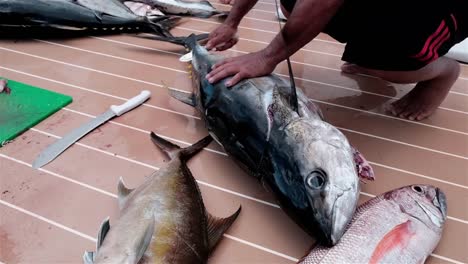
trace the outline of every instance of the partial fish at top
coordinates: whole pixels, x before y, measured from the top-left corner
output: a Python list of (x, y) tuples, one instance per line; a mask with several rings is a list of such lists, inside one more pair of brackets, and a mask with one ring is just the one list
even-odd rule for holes
[(141, 2), (157, 8), (161, 11), (167, 15), (168, 14), (186, 16), (193, 16), (202, 18), (206, 18), (214, 16), (219, 16), (224, 17), (228, 15), (229, 11), (220, 11), (213, 7), (209, 1), (194, 1), (172, 0), (132, 0), (135, 2)]
[(76, 3), (83, 6), (103, 14), (111, 15), (117, 17), (132, 19), (138, 19), (138, 15), (134, 14), (127, 6), (118, 0), (68, 0), (71, 2)]
[[(175, 19), (165, 16), (151, 20), (146, 17), (141, 17), (134, 15), (128, 15), (128, 17), (120, 17), (97, 11), (81, 5), (74, 1), (66, 0), (0, 0), (0, 26), (12, 27), (47, 27), (72, 30), (98, 30), (119, 31), (135, 29), (140, 32), (154, 33), (164, 36), (172, 36), (169, 31), (170, 27), (174, 26)], [(83, 4), (93, 6), (94, 1), (84, 0)], [(115, 5), (109, 5), (109, 10), (121, 10)], [(100, 8), (95, 3), (95, 8)]]

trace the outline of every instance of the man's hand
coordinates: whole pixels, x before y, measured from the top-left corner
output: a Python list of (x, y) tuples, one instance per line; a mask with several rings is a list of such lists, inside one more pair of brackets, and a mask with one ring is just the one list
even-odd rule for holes
[(209, 50), (216, 48), (216, 50), (221, 51), (228, 49), (235, 45), (237, 43), (238, 39), (236, 35), (237, 31), (237, 27), (235, 27), (225, 24), (221, 24), (221, 25), (210, 33), (208, 42), (207, 43), (205, 47)]
[(210, 83), (215, 83), (229, 76), (235, 76), (226, 83), (227, 87), (233, 86), (243, 79), (250, 78), (258, 77), (270, 74), (276, 68), (276, 63), (267, 57), (262, 50), (258, 52), (248, 54), (236, 57), (226, 59), (223, 61), (214, 65), (212, 70), (206, 77)]
[(223, 4), (234, 5), (235, 1), (236, 0), (221, 0), (219, 1)]

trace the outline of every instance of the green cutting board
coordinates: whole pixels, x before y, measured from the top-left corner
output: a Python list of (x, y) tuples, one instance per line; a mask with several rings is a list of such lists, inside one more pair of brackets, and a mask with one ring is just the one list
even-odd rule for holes
[[(51, 115), (72, 102), (72, 97), (11, 80), (8, 80), (8, 86), (11, 90), (11, 94), (0, 93), (0, 148), (6, 143)], [(0, 79), (7, 79), (1, 77)]]

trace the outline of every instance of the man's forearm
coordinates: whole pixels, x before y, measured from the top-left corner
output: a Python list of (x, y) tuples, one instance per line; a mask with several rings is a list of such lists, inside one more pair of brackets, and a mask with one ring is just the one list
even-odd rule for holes
[(230, 11), (230, 12), (224, 23), (228, 25), (236, 28), (239, 24), (242, 19), (258, 1), (259, 0), (236, 0)]
[(334, 16), (344, 0), (298, 0), (295, 7), (283, 29), (264, 50), (266, 56), (272, 59), (274, 63), (278, 63), (286, 59), (313, 39), (322, 31), (331, 19)]

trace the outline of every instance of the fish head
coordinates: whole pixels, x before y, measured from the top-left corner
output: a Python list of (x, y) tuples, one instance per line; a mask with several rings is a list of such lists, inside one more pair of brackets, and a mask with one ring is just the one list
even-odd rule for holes
[(432, 230), (439, 232), (442, 230), (447, 217), (447, 206), (446, 197), (443, 191), (436, 187), (430, 185), (414, 184), (416, 185), (407, 186), (388, 193), (383, 196), (387, 199), (397, 203), (402, 212), (422, 222)]
[[(359, 181), (352, 149), (346, 138), (340, 131), (330, 124), (318, 119), (298, 119), (288, 124), (284, 129), (284, 147), (281, 148), (283, 154), (289, 159), (283, 163), (282, 177), (287, 177), (282, 180), (282, 184), (295, 183), (283, 188), (283, 193), (291, 202), (289, 211), (296, 216), (296, 221), (308, 231), (315, 232), (315, 236), (319, 237), (322, 244), (329, 246), (335, 245), (341, 238), (357, 207), (359, 195)], [(276, 178), (281, 177), (277, 174)]]

